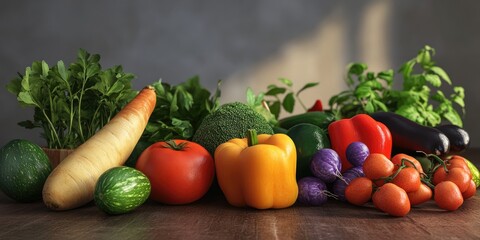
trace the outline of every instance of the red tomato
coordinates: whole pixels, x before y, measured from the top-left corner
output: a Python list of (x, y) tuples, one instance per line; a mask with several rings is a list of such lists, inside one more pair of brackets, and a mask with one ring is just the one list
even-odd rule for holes
[[(151, 193), (150, 198), (161, 203), (172, 204), (185, 204), (193, 202), (201, 198), (209, 189), (212, 183), (214, 176), (214, 163), (213, 159), (206, 149), (196, 143), (184, 140), (173, 140), (175, 141), (158, 142), (150, 146), (142, 152), (136, 164), (136, 168), (145, 174), (149, 179), (151, 183)], [(180, 147), (178, 150), (175, 146)]]
[(449, 171), (446, 176), (445, 181), (451, 181), (456, 184), (459, 188), (460, 191), (463, 192), (467, 190), (470, 184), (471, 178), (470, 174), (465, 171), (464, 169), (454, 167), (456, 168), (449, 169)]
[(463, 157), (455, 155), (456, 156), (452, 156), (447, 162), (447, 165), (448, 169), (455, 168), (461, 168), (471, 176), (471, 172), (470, 169), (465, 161), (465, 160)]
[(346, 188), (345, 191), (345, 197), (347, 201), (355, 205), (361, 206), (370, 201), (372, 194), (373, 188), (373, 184), (371, 180), (365, 177), (360, 177), (353, 179)]
[(373, 195), (372, 199), (374, 206), (384, 212), (389, 214), (393, 216), (401, 217), (406, 216), (409, 212), (411, 208), (411, 204), (408, 197), (407, 193), (403, 189), (392, 183), (385, 183), (384, 185), (378, 188)]
[(472, 180), (470, 180), (470, 182), (469, 186), (466, 191), (462, 192), (462, 197), (463, 195), (464, 200), (469, 198), (475, 196), (476, 192), (476, 186), (474, 181)]
[(419, 172), (414, 168), (408, 167), (400, 170), (400, 171), (391, 182), (405, 190), (407, 193), (416, 191), (420, 188), (421, 184), (421, 180)]
[(433, 194), (431, 188), (426, 185), (427, 184), (422, 183), (417, 191), (413, 192), (408, 192), (407, 194), (409, 199), (412, 206), (421, 204), (422, 203), (426, 202), (431, 199)]
[(387, 177), (393, 174), (394, 164), (384, 155), (380, 153), (371, 153), (365, 160), (363, 165), (363, 169), (365, 176), (373, 181), (378, 186), (383, 185), (385, 181), (379, 179)]
[(422, 167), (419, 161), (413, 157), (409, 155), (401, 153), (399, 153), (392, 157), (391, 161), (395, 164), (396, 168), (395, 166), (394, 172), (395, 171), (399, 168), (398, 167), (402, 165), (402, 160), (404, 164), (404, 165), (408, 167), (412, 167), (416, 169), (420, 174), (423, 174), (424, 172)]
[(457, 209), (462, 205), (464, 200), (461, 192), (456, 184), (450, 181), (443, 181), (436, 185), (434, 189), (434, 200), (437, 205), (441, 208), (449, 211), (453, 211)]

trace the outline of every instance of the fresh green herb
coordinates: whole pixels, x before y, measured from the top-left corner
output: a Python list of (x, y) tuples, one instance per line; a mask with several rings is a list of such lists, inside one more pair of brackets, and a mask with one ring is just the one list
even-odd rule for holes
[[(367, 72), (367, 65), (360, 63), (353, 63), (348, 66), (347, 79), (347, 83), (350, 89), (340, 93), (331, 97), (329, 101), (330, 108), (340, 117), (348, 118), (360, 113), (371, 113), (379, 111), (389, 111), (397, 113), (410, 119), (420, 124), (428, 126), (435, 126), (439, 124), (444, 120), (461, 127), (463, 125), (462, 118), (455, 108), (460, 108), (462, 115), (465, 113), (464, 90), (461, 86), (453, 86), (448, 74), (441, 68), (437, 66), (432, 60), (435, 50), (429, 46), (426, 46), (420, 50), (417, 56), (402, 65), (399, 71), (403, 78), (403, 85), (401, 90), (395, 90), (392, 88), (394, 79), (394, 74), (393, 70), (382, 71), (376, 74), (372, 72)], [(452, 87), (453, 93), (447, 97), (440, 89), (442, 82), (446, 83)], [(414, 73), (415, 67), (419, 68), (419, 73)]]
[(183, 139), (190, 140), (198, 127), (205, 116), (214, 111), (220, 106), (220, 80), (218, 83), (216, 91), (213, 95), (206, 89), (201, 86), (199, 77), (197, 76), (175, 86), (159, 81), (151, 85), (155, 88), (157, 96), (157, 103), (149, 122), (143, 134), (142, 139), (149, 142), (165, 141), (172, 139)]
[[(317, 86), (320, 83), (316, 82), (306, 83), (302, 88), (295, 92), (293, 88), (293, 83), (291, 80), (284, 78), (279, 78), (279, 81), (285, 86), (278, 86), (274, 84), (269, 85), (265, 93), (261, 92), (256, 96), (251, 88), (247, 88), (247, 104), (254, 108), (258, 112), (264, 116), (270, 124), (274, 126), (277, 122), (280, 115), (282, 111), (282, 109), (289, 113), (293, 113), (296, 102), (300, 104), (305, 111), (308, 110), (299, 97), (300, 93), (307, 89)], [(265, 102), (268, 108), (265, 107), (263, 102)]]
[(66, 68), (62, 60), (50, 68), (45, 61), (34, 61), (31, 67), (27, 67), (24, 75), (20, 74), (7, 85), (7, 90), (16, 95), (21, 105), (34, 108), (33, 120), (22, 121), (18, 124), (28, 129), (35, 128), (43, 128), (42, 136), (46, 139), (48, 148), (75, 148), (88, 139), (107, 123), (119, 110), (135, 96), (136, 92), (131, 89), (131, 81), (135, 75), (124, 73), (121, 66), (116, 66), (105, 70), (101, 69), (99, 54), (91, 54), (80, 48), (76, 62)]

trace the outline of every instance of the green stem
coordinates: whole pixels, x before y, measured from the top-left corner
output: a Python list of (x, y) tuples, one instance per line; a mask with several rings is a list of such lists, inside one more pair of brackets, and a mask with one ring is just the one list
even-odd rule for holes
[[(93, 134), (94, 134), (96, 130), (93, 126), (95, 126), (94, 122), (97, 118), (97, 114), (98, 114), (100, 109), (102, 105), (101, 103), (104, 101), (100, 101), (98, 104), (98, 106), (95, 111), (93, 115), (92, 120), (90, 124), (90, 127), (89, 136), (93, 136)], [(103, 126), (103, 124), (101, 123), (102, 125), (99, 126)]]
[(306, 111), (309, 110), (307, 108), (298, 96), (297, 95), (297, 100), (303, 108), (305, 112)]
[(258, 144), (258, 138), (257, 133), (255, 129), (249, 129), (246, 134), (247, 138), (248, 145), (249, 147)]
[[(42, 109), (42, 113), (43, 113), (48, 123), (50, 128), (52, 131), (54, 135), (54, 139), (56, 139), (56, 140), (59, 145), (60, 148), (61, 146), (60, 140), (57, 133), (58, 132), (56, 132), (53, 124), (50, 119), (47, 115), (44, 109)], [(49, 148), (53, 147), (54, 146), (49, 146)]]
[(172, 150), (180, 151), (184, 150), (187, 146), (188, 142), (186, 141), (182, 142), (179, 144), (178, 144), (173, 140), (169, 140), (164, 142), (167, 144), (162, 147), (173, 149)]
[(66, 84), (69, 97), (70, 105), (70, 113), (68, 126), (68, 130), (66, 139), (67, 143), (63, 143), (63, 146), (60, 147), (62, 148), (66, 146), (69, 147), (76, 147), (74, 146), (70, 146), (73, 145), (72, 142), (75, 137), (75, 136), (72, 135), (72, 131), (74, 122), (74, 99), (70, 84), (69, 83), (67, 80), (62, 77), (59, 78)]
[(421, 177), (421, 182), (423, 183), (432, 189), (436, 188), (435, 187), (428, 179), (422, 178)]
[(78, 119), (77, 123), (78, 123), (80, 137), (82, 142), (86, 141), (85, 140), (83, 133), (83, 131), (81, 123), (81, 107), (82, 103), (83, 93), (85, 82), (82, 84), (82, 88), (80, 94), (78, 105)]
[(56, 137), (58, 144), (58, 148), (62, 148), (63, 146), (62, 142), (58, 133), (54, 127), (55, 127), (53, 123), (50, 119), (53, 119), (53, 112), (54, 114), (53, 105), (53, 101), (51, 91), (48, 91), (49, 96), (50, 108), (50, 118), (46, 116), (48, 115), (46, 113), (43, 109), (42, 111), (44, 114), (46, 118), (49, 123), (51, 129), (50, 133), (51, 137), (55, 138)]

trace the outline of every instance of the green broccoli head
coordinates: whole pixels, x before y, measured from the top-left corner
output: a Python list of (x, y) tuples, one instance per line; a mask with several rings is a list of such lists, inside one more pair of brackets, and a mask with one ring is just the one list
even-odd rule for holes
[(225, 104), (219, 107), (219, 109), (205, 117), (197, 130), (194, 134), (192, 140), (206, 148), (211, 155), (214, 156), (215, 149), (221, 144), (235, 138), (245, 138), (248, 129), (255, 129), (258, 134), (273, 134), (272, 128), (265, 118), (254, 110), (249, 106), (243, 103), (237, 102)]

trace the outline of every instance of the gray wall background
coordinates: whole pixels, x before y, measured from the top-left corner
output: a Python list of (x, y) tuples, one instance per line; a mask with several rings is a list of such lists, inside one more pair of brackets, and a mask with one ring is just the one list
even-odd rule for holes
[(246, 86), (254, 86), (257, 92), (265, 89), (268, 84), (277, 83), (276, 77), (290, 77), (298, 88), (306, 82), (320, 81), (319, 89), (309, 91), (304, 97), (306, 103), (320, 97), (325, 103), (330, 96), (346, 88), (344, 81), (344, 69), (347, 63), (354, 61), (366, 62), (373, 71), (391, 68), (397, 70), (401, 63), (415, 56), (418, 50), (427, 43), (437, 50), (436, 60), (449, 74), (454, 84), (464, 86), (466, 90), (467, 114), (465, 118), (465, 128), (472, 136), (472, 146), (480, 148), (480, 129), (477, 125), (480, 99), (478, 78), (477, 74), (480, 56), (480, 1), (405, 0), (401, 1), (339, 1), (333, 0), (313, 1), (264, 0), (256, 1), (196, 1), (192, 0), (176, 1), (68, 1), (46, 0), (42, 1), (3, 1), (0, 10), (0, 109), (0, 146), (15, 138), (25, 138), (43, 145), (43, 141), (39, 136), (39, 132), (21, 128), (15, 123), (32, 117), (32, 110), (21, 108), (13, 95), (6, 91), (5, 86), (15, 75), (36, 60), (45, 60), (51, 65), (60, 60), (70, 63), (75, 59), (77, 50), (83, 48), (92, 53), (99, 53), (102, 57), (101, 63), (104, 68), (121, 64), (125, 71), (135, 73), (134, 87), (138, 89), (158, 79), (175, 84), (199, 74), (203, 84), (211, 90), (215, 88), (217, 80), (222, 79), (223, 102), (244, 101)]

